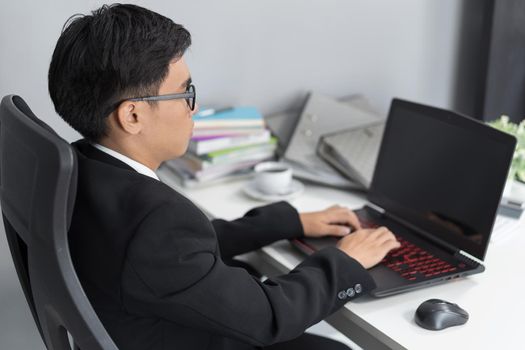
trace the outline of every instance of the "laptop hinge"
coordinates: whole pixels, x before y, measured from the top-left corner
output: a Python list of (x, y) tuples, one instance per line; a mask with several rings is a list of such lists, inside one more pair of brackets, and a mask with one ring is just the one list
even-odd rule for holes
[(458, 250), (454, 256), (460, 260), (461, 260), (470, 265), (475, 265), (473, 266), (482, 265), (483, 267), (483, 261), (477, 258), (462, 250)]
[(386, 213), (384, 209), (374, 204), (374, 203), (369, 202), (364, 206), (367, 206), (380, 213), (380, 214), (384, 214)]

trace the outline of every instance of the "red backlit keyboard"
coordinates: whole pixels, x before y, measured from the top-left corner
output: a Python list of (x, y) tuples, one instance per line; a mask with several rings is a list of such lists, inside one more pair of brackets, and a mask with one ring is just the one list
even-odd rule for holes
[[(402, 277), (408, 280), (413, 281), (420, 279), (429, 278), (442, 274), (456, 271), (458, 268), (435, 256), (423, 249), (413, 244), (399, 236), (396, 236), (397, 240), (401, 243), (401, 247), (389, 252), (380, 263), (396, 272)], [(377, 228), (378, 225), (366, 221), (360, 220), (363, 228)]]

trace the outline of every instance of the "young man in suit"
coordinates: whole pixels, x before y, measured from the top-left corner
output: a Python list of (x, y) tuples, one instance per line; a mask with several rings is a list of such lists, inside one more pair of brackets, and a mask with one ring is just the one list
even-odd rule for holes
[[(49, 91), (58, 114), (85, 138), (74, 143), (78, 158), (78, 190), (70, 232), (71, 254), (81, 282), (98, 315), (120, 349), (249, 349), (342, 348), (340, 344), (319, 337), (304, 335), (304, 330), (337, 310), (348, 301), (371, 290), (375, 284), (365, 269), (374, 265), (399, 244), (387, 229), (362, 230), (355, 214), (346, 208), (335, 206), (323, 211), (299, 214), (293, 207), (284, 202), (253, 209), (236, 221), (209, 220), (191, 201), (159, 181), (154, 171), (166, 160), (178, 157), (185, 153), (193, 128), (192, 115), (197, 111), (195, 91), (183, 56), (191, 41), (187, 30), (161, 15), (133, 5), (114, 5), (101, 7), (90, 15), (73, 17), (66, 24), (54, 51), (49, 72)], [(242, 268), (230, 266), (223, 261), (278, 240), (302, 236), (334, 235), (343, 237), (337, 246), (314, 253), (289, 274), (271, 278), (262, 282)], [(351, 235), (349, 225), (356, 229)]]

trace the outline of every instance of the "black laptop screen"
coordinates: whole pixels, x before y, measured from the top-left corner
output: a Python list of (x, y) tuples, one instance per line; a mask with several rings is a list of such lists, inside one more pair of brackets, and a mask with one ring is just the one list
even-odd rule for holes
[(515, 144), (515, 139), (479, 122), (452, 112), (395, 99), (392, 104), (369, 193), (369, 200), (391, 213), (413, 224), (424, 231), (480, 259), (484, 259)]

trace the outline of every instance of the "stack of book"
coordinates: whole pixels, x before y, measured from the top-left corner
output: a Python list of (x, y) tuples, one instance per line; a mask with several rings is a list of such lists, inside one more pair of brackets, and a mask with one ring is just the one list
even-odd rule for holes
[(181, 177), (183, 185), (189, 186), (201, 183), (208, 183), (231, 176), (249, 173), (255, 164), (274, 157), (277, 144), (277, 140), (266, 127), (263, 117), (255, 107), (238, 107), (220, 111), (210, 114), (208, 109), (198, 113), (193, 117), (195, 124), (193, 134), (189, 144), (187, 154), (177, 159), (168, 161), (165, 165)]

